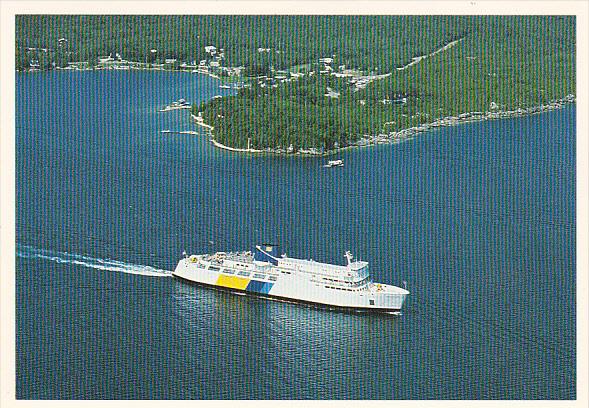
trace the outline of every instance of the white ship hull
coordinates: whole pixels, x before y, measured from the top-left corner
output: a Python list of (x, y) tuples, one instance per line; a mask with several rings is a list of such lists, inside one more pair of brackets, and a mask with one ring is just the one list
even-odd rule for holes
[(347, 270), (344, 266), (324, 264), (312, 261), (304, 261), (286, 257), (276, 258), (275, 264), (256, 261), (249, 262), (226, 259), (226, 254), (222, 253), (221, 259), (214, 258), (218, 254), (193, 256), (181, 259), (172, 275), (187, 282), (233, 292), (241, 292), (260, 297), (341, 309), (395, 313), (401, 310), (408, 291), (394, 286), (374, 283), (369, 279), (367, 264), (363, 262), (358, 262), (348, 265)]

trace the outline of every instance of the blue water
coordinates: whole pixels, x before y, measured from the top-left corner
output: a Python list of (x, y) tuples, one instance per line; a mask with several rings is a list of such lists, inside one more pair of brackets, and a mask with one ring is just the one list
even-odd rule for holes
[[(163, 134), (159, 130), (196, 130), (187, 111), (156, 112), (179, 97), (195, 103), (228, 92), (213, 79), (189, 74), (122, 72), (16, 74), (16, 381), (17, 399), (570, 399), (576, 398), (575, 253), (575, 107), (523, 118), (469, 124), (430, 132), (403, 143), (341, 152), (344, 168), (323, 169), (326, 158), (250, 156), (214, 149), (205, 135)], [(187, 285), (167, 276), (185, 249), (190, 253), (249, 249), (261, 241), (278, 242), (289, 255), (343, 264), (345, 249), (370, 262), (375, 280), (398, 285), (407, 280), (411, 294), (400, 317), (341, 313), (233, 295)]]

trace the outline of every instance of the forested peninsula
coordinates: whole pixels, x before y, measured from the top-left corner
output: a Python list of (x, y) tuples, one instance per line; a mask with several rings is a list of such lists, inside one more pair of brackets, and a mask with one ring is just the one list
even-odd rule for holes
[(206, 101), (192, 108), (197, 123), (207, 125), (217, 145), (250, 151), (323, 154), (342, 147), (397, 141), (423, 130), (462, 122), (528, 114), (555, 108), (575, 100), (576, 89), (575, 16), (55, 16), (16, 16), (16, 69), (23, 71), (62, 69), (156, 69), (195, 72), (223, 78), (236, 89), (233, 95)]

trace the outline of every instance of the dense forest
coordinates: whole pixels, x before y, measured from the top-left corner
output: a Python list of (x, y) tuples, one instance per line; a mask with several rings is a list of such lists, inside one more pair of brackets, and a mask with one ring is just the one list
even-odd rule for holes
[(212, 45), (223, 51), (223, 66), (243, 66), (249, 87), (240, 89), (236, 95), (212, 100), (194, 108), (214, 129), (214, 139), (229, 146), (262, 148), (291, 147), (295, 150), (312, 147), (328, 150), (355, 142), (364, 135), (386, 134), (450, 115), (476, 111), (507, 110), (542, 105), (575, 92), (575, 18), (570, 16), (105, 16), (23, 15), (16, 18), (16, 69), (27, 69), (33, 59), (43, 69), (62, 67), (73, 61), (88, 61), (91, 66), (97, 63), (98, 57), (118, 53), (127, 60), (158, 63), (171, 58), (187, 62), (198, 61), (209, 57), (204, 47)]
[[(463, 17), (460, 27), (467, 27), (467, 31), (454, 36), (446, 34), (437, 41), (429, 37), (434, 49), (450, 39), (462, 38), (456, 45), (403, 70), (390, 69), (391, 75), (371, 82), (363, 89), (356, 88), (349, 79), (337, 78), (332, 75), (317, 75), (283, 84), (274, 89), (267, 87), (241, 91), (237, 96), (212, 101), (194, 109), (202, 112), (206, 122), (215, 127), (215, 138), (223, 144), (244, 148), (249, 144), (254, 148), (278, 147), (299, 149), (312, 147), (327, 150), (352, 144), (362, 137), (380, 134), (388, 134), (450, 116), (471, 112), (508, 111), (541, 106), (575, 93), (575, 22), (573, 17), (534, 16), (530, 17), (482, 17)], [(327, 96), (329, 89), (340, 94), (337, 98)], [(398, 103), (400, 95), (405, 98), (403, 103)], [(384, 51), (375, 49), (377, 55)]]
[[(207, 16), (171, 16), (21, 15), (16, 17), (16, 38), (17, 68), (27, 66), (27, 48), (48, 49), (73, 61), (96, 61), (99, 56), (117, 52), (128, 60), (143, 61), (154, 58), (150, 50), (157, 50), (156, 59), (173, 58), (184, 61), (198, 60), (205, 57), (205, 46), (212, 45), (225, 50), (225, 64), (231, 66), (286, 68), (314, 61), (321, 57), (337, 56), (337, 64), (360, 69), (378, 69), (383, 72), (389, 72), (398, 64), (404, 64), (414, 57), (461, 36), (468, 30), (469, 20), (459, 17), (411, 16)], [(36, 50), (33, 56), (43, 58), (46, 52)], [(67, 39), (67, 44), (60, 47), (59, 38)], [(268, 51), (258, 52), (260, 48)]]

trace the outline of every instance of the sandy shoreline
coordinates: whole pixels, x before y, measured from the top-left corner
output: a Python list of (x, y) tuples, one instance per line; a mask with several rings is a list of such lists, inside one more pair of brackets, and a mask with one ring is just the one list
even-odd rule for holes
[(209, 130), (209, 135), (211, 136), (210, 140), (212, 144), (216, 147), (221, 149), (235, 152), (254, 153), (262, 153), (269, 152), (265, 150), (249, 149), (235, 148), (228, 146), (224, 145), (221, 143), (215, 140), (213, 136), (212, 131), (214, 127), (205, 123), (202, 118), (191, 113), (191, 117), (197, 125), (205, 128)]
[(213, 126), (207, 124), (203, 122), (202, 117), (194, 115), (195, 114), (191, 113), (191, 117), (195, 122), (197, 125), (208, 129), (211, 131), (214, 129)]
[(251, 149), (235, 148), (224, 145), (215, 140), (212, 133), (213, 127), (205, 123), (193, 114), (190, 114), (198, 125), (209, 129), (211, 138), (210, 141), (214, 146), (228, 151), (248, 153), (262, 153), (282, 155), (288, 155), (325, 156), (332, 155), (344, 150), (354, 148), (373, 146), (381, 144), (393, 144), (413, 138), (417, 134), (441, 127), (446, 127), (481, 121), (511, 118), (531, 115), (549, 111), (561, 108), (568, 104), (573, 103), (577, 100), (574, 95), (568, 95), (565, 97), (544, 105), (507, 111), (479, 112), (468, 112), (455, 116), (450, 116), (438, 119), (432, 122), (423, 124), (387, 134), (369, 135), (365, 135), (354, 143), (325, 152), (316, 148), (302, 149), (296, 152), (291, 152), (283, 148)]
[(248, 149), (233, 148), (222, 144), (218, 142), (213, 138), (209, 139), (213, 145), (221, 149), (222, 149), (235, 152), (252, 153), (260, 153), (269, 152), (264, 150)]

